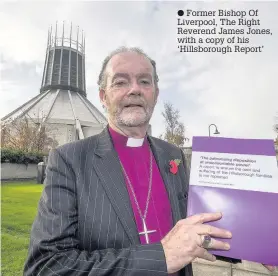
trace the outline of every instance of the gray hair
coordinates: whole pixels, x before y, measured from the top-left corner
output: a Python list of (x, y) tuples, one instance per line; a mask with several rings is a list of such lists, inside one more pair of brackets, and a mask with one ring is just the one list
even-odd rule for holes
[(156, 88), (159, 80), (156, 69), (156, 62), (149, 57), (144, 51), (139, 48), (135, 47), (128, 47), (122, 46), (111, 52), (104, 60), (102, 64), (102, 67), (99, 76), (97, 84), (98, 84), (100, 89), (105, 89), (107, 84), (107, 77), (105, 73), (106, 68), (108, 63), (112, 57), (118, 54), (128, 52), (134, 52), (138, 54), (142, 55), (150, 61), (153, 67), (154, 71), (154, 78)]

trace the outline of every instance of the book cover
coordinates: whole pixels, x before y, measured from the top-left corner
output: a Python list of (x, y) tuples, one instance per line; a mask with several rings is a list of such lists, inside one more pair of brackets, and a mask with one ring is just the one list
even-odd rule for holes
[(274, 265), (278, 265), (278, 191), (277, 160), (273, 141), (265, 139), (242, 139), (211, 137), (193, 137), (188, 210), (188, 216), (206, 212), (216, 212), (221, 211), (223, 215), (222, 219), (218, 221), (210, 223), (211, 225), (231, 231), (233, 235), (232, 239), (227, 240), (231, 246), (230, 251), (211, 250), (211, 254), (232, 258)]

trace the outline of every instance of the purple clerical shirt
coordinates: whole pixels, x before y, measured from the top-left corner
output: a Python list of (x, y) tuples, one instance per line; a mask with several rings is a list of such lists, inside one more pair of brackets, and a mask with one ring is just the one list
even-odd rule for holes
[[(124, 136), (109, 128), (109, 129), (115, 149), (119, 157), (130, 180), (136, 195), (138, 203), (143, 214), (145, 210), (149, 184), (150, 170), (150, 156), (151, 150), (146, 136), (142, 146), (136, 147), (130, 147), (126, 145), (128, 137)], [(149, 243), (153, 243), (160, 242), (163, 237), (172, 229), (171, 207), (166, 189), (154, 156), (151, 153), (152, 159), (152, 169), (153, 171), (151, 195), (146, 220), (147, 230), (156, 230), (156, 232), (149, 234)], [(126, 184), (132, 206), (133, 211), (137, 226), (138, 233), (143, 231), (143, 224), (141, 219), (132, 193), (126, 178)], [(144, 235), (140, 235), (141, 244), (146, 244), (146, 240)]]

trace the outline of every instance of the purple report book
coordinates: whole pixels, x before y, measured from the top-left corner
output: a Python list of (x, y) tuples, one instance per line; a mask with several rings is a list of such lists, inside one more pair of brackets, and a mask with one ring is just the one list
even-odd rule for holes
[(278, 172), (276, 155), (273, 140), (241, 139), (210, 137), (194, 137), (193, 139), (188, 206), (188, 216), (205, 212), (216, 212), (221, 211), (224, 217), (218, 221), (210, 223), (211, 225), (231, 231), (233, 235), (232, 239), (227, 239), (231, 246), (230, 251), (215, 250), (211, 250), (212, 254), (225, 257), (238, 259), (273, 265), (278, 265)]

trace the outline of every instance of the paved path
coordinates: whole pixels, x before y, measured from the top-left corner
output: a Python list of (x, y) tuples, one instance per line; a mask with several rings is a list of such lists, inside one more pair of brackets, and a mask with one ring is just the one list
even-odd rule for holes
[(211, 262), (205, 261), (198, 259), (193, 264), (194, 276), (258, 276), (273, 275), (278, 276), (278, 272), (277, 268), (276, 271), (272, 273), (262, 266), (262, 265), (250, 262), (244, 261), (242, 263), (238, 264), (231, 264), (226, 262), (218, 261), (217, 261), (212, 264)]

